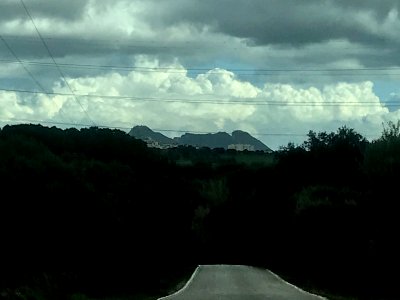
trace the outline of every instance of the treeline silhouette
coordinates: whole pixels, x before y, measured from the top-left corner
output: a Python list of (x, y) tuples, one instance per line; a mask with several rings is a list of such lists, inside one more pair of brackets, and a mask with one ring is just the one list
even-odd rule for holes
[(362, 299), (396, 299), (396, 274), (399, 266), (399, 223), (398, 176), (400, 169), (400, 123), (387, 123), (380, 139), (370, 142), (352, 129), (343, 127), (332, 133), (310, 131), (305, 142), (300, 145), (289, 144), (273, 154), (187, 147), (164, 150), (148, 149), (145, 143), (131, 137), (122, 131), (96, 128), (63, 130), (35, 125), (5, 126), (0, 132), (0, 236), (1, 240), (0, 299), (68, 299), (79, 293), (93, 297), (140, 294), (157, 296), (166, 292), (175, 279), (190, 273), (195, 265), (216, 263), (245, 264), (269, 268), (300, 285), (333, 293), (356, 296)]

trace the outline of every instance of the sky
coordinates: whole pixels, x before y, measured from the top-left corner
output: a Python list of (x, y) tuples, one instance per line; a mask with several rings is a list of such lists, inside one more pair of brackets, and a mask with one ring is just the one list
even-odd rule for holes
[(290, 142), (299, 143), (305, 140), (308, 131), (335, 131), (342, 126), (351, 127), (371, 140), (380, 136), (385, 122), (396, 121), (400, 118), (400, 1), (394, 0), (139, 0), (76, 0), (62, 1), (40, 0), (0, 0), (0, 126), (29, 122), (58, 127), (103, 126), (115, 127), (127, 131), (135, 125), (146, 125), (169, 136), (176, 136), (186, 132), (211, 132), (245, 130), (273, 149), (278, 149)]

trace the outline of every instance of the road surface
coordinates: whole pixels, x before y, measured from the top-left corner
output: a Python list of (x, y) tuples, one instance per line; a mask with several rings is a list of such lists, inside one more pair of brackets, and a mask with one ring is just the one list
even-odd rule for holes
[(193, 274), (192, 278), (188, 281), (184, 288), (172, 295), (158, 299), (160, 300), (241, 300), (320, 300), (326, 298), (310, 294), (284, 281), (276, 275), (269, 271), (245, 266), (215, 265), (210, 265), (206, 266), (199, 266)]

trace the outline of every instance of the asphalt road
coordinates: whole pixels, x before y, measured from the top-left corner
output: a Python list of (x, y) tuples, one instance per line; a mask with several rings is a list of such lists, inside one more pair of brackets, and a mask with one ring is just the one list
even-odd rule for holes
[(245, 266), (215, 265), (210, 265), (206, 266), (199, 266), (183, 289), (172, 295), (158, 299), (169, 300), (264, 300), (315, 300), (324, 298), (307, 293), (284, 281), (276, 275), (269, 271)]

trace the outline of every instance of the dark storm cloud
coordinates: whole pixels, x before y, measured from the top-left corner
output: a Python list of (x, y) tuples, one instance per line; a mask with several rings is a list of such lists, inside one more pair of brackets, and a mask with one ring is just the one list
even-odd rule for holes
[[(37, 22), (46, 42), (56, 59), (65, 58), (64, 63), (84, 63), (88, 60), (97, 60), (103, 64), (125, 64), (131, 61), (133, 56), (138, 54), (153, 55), (160, 58), (175, 57), (187, 66), (211, 64), (215, 61), (238, 62), (248, 65), (307, 66), (333, 66), (346, 67), (346, 60), (352, 66), (378, 67), (399, 65), (398, 54), (400, 50), (400, 22), (396, 13), (400, 8), (400, 1), (396, 0), (214, 0), (75, 0), (66, 1), (24, 0)], [(18, 0), (0, 0), (0, 32), (22, 60), (49, 60), (47, 51), (28, 22), (26, 14)], [(10, 52), (0, 45), (0, 58), (14, 60)], [(326, 42), (338, 40), (349, 41), (335, 47)], [(2, 31), (2, 26), (8, 21), (14, 21), (12, 25)], [(231, 37), (243, 38), (248, 47)], [(266, 48), (255, 48), (254, 46), (273, 46)], [(132, 23), (132, 28), (127, 30)]]
[[(237, 1), (225, 0), (203, 0), (186, 3), (181, 3), (174, 9), (166, 10), (167, 14), (156, 22), (189, 22), (200, 25), (211, 25), (215, 30), (229, 35), (252, 40), (255, 44), (285, 44), (298, 45), (323, 42), (334, 39), (346, 39), (353, 42), (366, 43), (381, 43), (388, 38), (372, 31), (354, 16), (361, 13), (369, 14), (379, 25), (385, 20), (393, 9), (399, 9), (399, 1), (393, 0), (374, 1), (350, 0), (335, 1), (331, 0), (268, 0)], [(168, 4), (173, 5), (173, 0)]]
[[(36, 1), (26, 0), (24, 2), (34, 17), (66, 20), (64, 21), (79, 19), (85, 10), (85, 6), (88, 4), (89, 0), (72, 0), (64, 1), (34, 0)], [(5, 22), (17, 19), (22, 20), (27, 17), (26, 13), (19, 0), (7, 0), (0, 4), (0, 22)]]
[(389, 12), (393, 9), (400, 9), (400, 2), (396, 0), (335, 0), (334, 2), (337, 6), (345, 9), (358, 10), (363, 9), (361, 10), (369, 11), (375, 14), (380, 19), (385, 18)]
[[(391, 42), (389, 37), (378, 30), (372, 30), (356, 16), (362, 14), (369, 15), (376, 24), (382, 24), (394, 9), (400, 10), (400, 1), (396, 0), (264, 0), (192, 0), (167, 0), (161, 1), (149, 0), (144, 2), (136, 1), (125, 1), (126, 5), (146, 5), (147, 9), (143, 11), (143, 19), (154, 27), (163, 28), (167, 26), (186, 23), (202, 27), (206, 26), (217, 32), (246, 39), (251, 43), (259, 45), (278, 44), (289, 44), (293, 46), (323, 42), (336, 39), (343, 39), (353, 42), (373, 45)], [(86, 7), (91, 1), (91, 7), (99, 10), (103, 10), (110, 6), (115, 5), (122, 1), (99, 1), (79, 0), (59, 1), (37, 0), (25, 0), (33, 15), (38, 18), (49, 18), (67, 20), (77, 20), (86, 12)], [(4, 21), (16, 19), (23, 20), (26, 16), (19, 1), (5, 1), (0, 6), (0, 20)]]
[[(63, 0), (24, 0), (44, 40), (43, 44), (21, 5), (19, 0), (0, 0), (0, 33), (6, 42), (0, 42), (0, 89), (41, 90), (70, 93), (58, 69), (60, 66), (73, 91), (78, 94), (131, 95), (144, 98), (148, 97), (194, 99), (222, 99), (235, 101), (243, 96), (256, 95), (256, 99), (289, 103), (320, 101), (379, 102), (374, 91), (387, 95), (389, 91), (394, 91), (391, 102), (399, 99), (397, 70), (389, 68), (399, 66), (400, 41), (399, 0)], [(121, 99), (117, 101), (81, 97), (91, 117), (101, 124), (129, 127), (133, 123), (155, 124), (155, 128), (192, 128), (196, 130), (213, 130), (240, 125), (262, 133), (267, 128), (275, 128), (277, 132), (305, 132), (314, 126), (330, 131), (346, 122), (359, 125), (363, 117), (367, 120), (362, 126), (370, 131), (389, 117), (386, 109), (379, 106), (361, 106), (359, 110), (345, 105), (338, 108), (289, 105), (285, 107), (260, 105), (241, 107), (223, 105), (170, 103), (139, 102)], [(72, 97), (34, 95), (32, 99), (39, 99), (39, 107), (24, 95), (1, 92), (5, 109), (0, 109), (0, 119), (19, 118), (65, 121), (64, 116), (81, 124), (82, 111)], [(146, 72), (143, 68), (182, 68), (189, 73), (159, 70)], [(362, 70), (367, 67), (381, 68), (380, 71)], [(375, 78), (380, 81), (381, 87), (372, 85)], [(201, 68), (199, 77), (192, 69)], [(262, 69), (279, 71), (262, 73)], [(239, 73), (239, 69), (251, 71)], [(132, 72), (132, 66), (139, 68)], [(57, 63), (53, 64), (52, 55)], [(288, 143), (283, 140), (278, 144)]]

